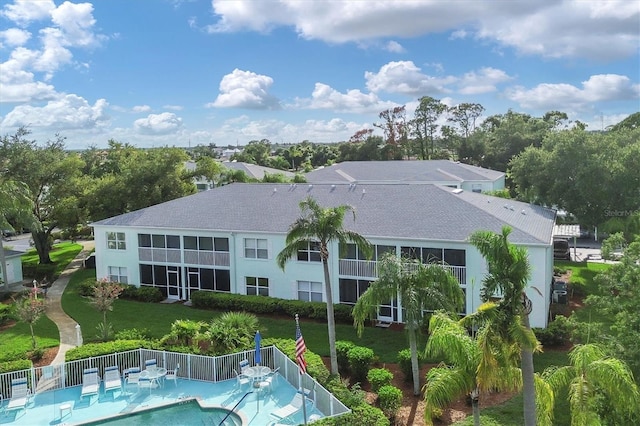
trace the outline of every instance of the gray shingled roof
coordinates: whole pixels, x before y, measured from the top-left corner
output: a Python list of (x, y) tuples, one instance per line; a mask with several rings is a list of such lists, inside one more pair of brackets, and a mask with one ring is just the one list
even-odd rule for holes
[(395, 182), (418, 183), (439, 183), (443, 181), (494, 181), (504, 176), (505, 173), (448, 160), (417, 160), (413, 161), (349, 161), (336, 164), (312, 171), (305, 175), (308, 182), (315, 183), (384, 183)]
[(345, 227), (368, 237), (380, 237), (464, 241), (476, 230), (500, 231), (504, 224), (512, 226), (511, 240), (516, 243), (535, 244), (549, 244), (552, 240), (555, 211), (537, 206), (435, 185), (383, 184), (341, 185), (319, 184), (232, 184), (96, 222), (98, 226), (127, 226), (178, 229), (248, 232), (286, 233), (290, 226), (300, 215), (299, 203), (308, 196), (314, 197), (321, 206), (351, 205), (356, 211), (356, 221), (349, 215), (345, 220)]

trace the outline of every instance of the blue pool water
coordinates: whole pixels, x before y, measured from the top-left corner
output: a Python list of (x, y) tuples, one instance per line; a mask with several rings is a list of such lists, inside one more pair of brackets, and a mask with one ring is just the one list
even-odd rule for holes
[(94, 425), (133, 426), (143, 425), (166, 426), (191, 425), (220, 425), (220, 422), (224, 420), (223, 426), (242, 426), (242, 421), (239, 415), (224, 408), (202, 408), (196, 401), (192, 400), (187, 402), (149, 410), (89, 424)]

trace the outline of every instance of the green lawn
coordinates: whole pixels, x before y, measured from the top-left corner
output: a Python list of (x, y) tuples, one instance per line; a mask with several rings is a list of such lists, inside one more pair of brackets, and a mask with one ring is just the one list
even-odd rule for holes
[[(563, 269), (571, 270), (571, 275), (569, 283), (573, 291), (580, 291), (584, 294), (594, 294), (598, 293), (598, 289), (594, 279), (597, 274), (610, 268), (611, 264), (588, 262), (579, 262), (557, 261), (555, 265)], [(590, 307), (584, 307), (576, 311), (577, 318), (582, 322), (599, 322), (608, 323), (609, 319)]]
[[(54, 245), (50, 253), (51, 261), (56, 264), (55, 275), (57, 278), (68, 265), (78, 254), (82, 249), (82, 245), (70, 242), (65, 242)], [(21, 256), (23, 266), (32, 265), (37, 265), (39, 262), (39, 257), (37, 252), (35, 249), (31, 249)]]
[[(0, 333), (0, 362), (23, 358), (27, 352), (31, 350), (31, 336), (28, 324), (19, 322), (12, 327), (8, 328)], [(47, 348), (59, 346), (59, 334), (57, 326), (47, 317), (44, 314), (39, 321), (34, 326), (37, 344), (39, 348)]]
[[(197, 309), (178, 304), (165, 304), (145, 303), (127, 300), (117, 300), (114, 305), (114, 310), (108, 313), (108, 319), (115, 331), (134, 328), (148, 330), (148, 335), (153, 338), (159, 338), (169, 333), (171, 324), (178, 319), (200, 320), (208, 322), (223, 312)], [(346, 324), (336, 324), (337, 340), (349, 340), (357, 345), (371, 348), (383, 363), (395, 363), (398, 351), (408, 347), (407, 335), (402, 331), (369, 327), (365, 328), (362, 337), (358, 337), (353, 326)], [(63, 310), (81, 325), (83, 339), (87, 342), (96, 339), (96, 328), (101, 319), (101, 315), (90, 304), (87, 299), (79, 295), (77, 289), (80, 282), (95, 280), (95, 270), (80, 270), (72, 276), (69, 284), (62, 298)], [(307, 347), (312, 351), (322, 356), (329, 356), (327, 323), (309, 320), (300, 322)], [(258, 316), (262, 338), (295, 338), (295, 323), (293, 318), (289, 319)]]

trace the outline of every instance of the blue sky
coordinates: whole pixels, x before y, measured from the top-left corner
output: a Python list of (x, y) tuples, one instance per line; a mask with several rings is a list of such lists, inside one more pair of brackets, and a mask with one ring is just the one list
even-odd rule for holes
[(552, 109), (566, 112), (571, 120), (586, 122), (590, 129), (600, 129), (640, 110), (640, 3), (627, 0), (589, 1), (351, 0), (212, 0), (97, 0), (89, 4), (46, 0), (0, 2), (0, 135), (13, 134), (19, 126), (28, 126), (34, 139), (42, 143), (60, 133), (69, 148), (103, 147), (111, 139), (141, 147), (243, 144), (265, 138), (275, 143), (344, 141), (363, 128), (373, 128), (381, 111), (405, 104), (408, 118), (412, 118), (420, 96), (432, 96), (450, 106), (463, 102), (481, 103), (485, 108), (485, 117), (513, 110), (539, 116)]

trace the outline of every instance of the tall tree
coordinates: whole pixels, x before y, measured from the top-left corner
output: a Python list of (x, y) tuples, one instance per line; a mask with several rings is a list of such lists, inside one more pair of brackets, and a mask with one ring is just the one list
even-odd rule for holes
[(378, 263), (378, 277), (358, 299), (353, 309), (352, 314), (359, 336), (363, 332), (365, 319), (372, 319), (376, 317), (379, 305), (397, 299), (401, 301), (405, 326), (408, 335), (411, 355), (414, 395), (420, 395), (420, 383), (417, 344), (419, 330), (425, 311), (442, 310), (457, 313), (461, 311), (464, 303), (464, 294), (457, 280), (448, 270), (437, 264), (423, 264), (419, 260), (400, 258), (393, 254), (386, 254)]
[(320, 206), (316, 200), (311, 197), (300, 202), (301, 216), (291, 225), (286, 238), (286, 245), (277, 256), (277, 265), (284, 270), (288, 260), (297, 255), (298, 251), (307, 248), (310, 243), (315, 243), (319, 245), (324, 275), (328, 330), (331, 365), (331, 373), (337, 376), (338, 372), (333, 294), (329, 270), (329, 248), (332, 243), (337, 242), (339, 246), (345, 247), (349, 243), (354, 243), (367, 257), (371, 257), (372, 249), (370, 244), (364, 237), (357, 233), (344, 228), (344, 215), (351, 211), (355, 222), (355, 212), (352, 207), (346, 205), (324, 208)]
[(414, 118), (411, 123), (413, 133), (416, 138), (420, 148), (420, 158), (424, 160), (431, 159), (435, 154), (435, 138), (438, 128), (437, 122), (447, 110), (447, 106), (437, 99), (427, 96), (425, 96), (419, 99), (419, 104), (414, 113)]
[(79, 205), (83, 190), (81, 175), (84, 164), (79, 155), (66, 152), (63, 137), (56, 135), (56, 139), (39, 146), (35, 141), (25, 139), (31, 133), (22, 127), (15, 135), (3, 137), (0, 149), (0, 158), (6, 158), (6, 175), (13, 180), (23, 182), (29, 187), (33, 208), (32, 213), (36, 225), (32, 230), (32, 236), (41, 264), (52, 263), (49, 254), (51, 247), (50, 240), (52, 229), (74, 227), (84, 220), (85, 213)]
[(477, 231), (471, 235), (470, 241), (478, 250), (485, 259), (487, 264), (487, 272), (482, 283), (481, 297), (484, 302), (489, 301), (496, 294), (503, 294), (497, 308), (501, 311), (502, 324), (498, 324), (497, 330), (500, 338), (507, 342), (518, 345), (521, 352), (521, 365), (523, 385), (524, 415), (524, 425), (529, 426), (536, 425), (536, 412), (533, 355), (534, 350), (539, 350), (539, 344), (530, 327), (529, 319), (532, 303), (525, 292), (530, 275), (530, 268), (527, 249), (510, 244), (508, 240), (511, 228), (504, 226), (501, 234), (488, 231)]
[(406, 117), (406, 107), (404, 106), (388, 109), (379, 113), (379, 118), (384, 121), (381, 123), (374, 123), (374, 126), (383, 129), (386, 147), (383, 150), (385, 154), (385, 158), (389, 160), (398, 160), (403, 158), (403, 155), (406, 151), (406, 146), (408, 142), (408, 131)]
[[(443, 312), (436, 312), (429, 321), (429, 338), (424, 353), (430, 357), (439, 357), (444, 363), (429, 370), (424, 388), (425, 412), (425, 421), (430, 425), (435, 412), (464, 395), (471, 395), (474, 424), (480, 426), (479, 399), (483, 393), (496, 390), (501, 391), (515, 391), (521, 388), (522, 377), (514, 355), (514, 347), (501, 339), (497, 338), (498, 334), (492, 329), (500, 323), (498, 315), (502, 314), (495, 303), (488, 302), (479, 307), (479, 311), (456, 322)], [(473, 338), (468, 332), (468, 329), (478, 324), (482, 324)]]
[[(626, 418), (625, 424), (635, 424), (627, 415), (636, 420), (640, 420), (640, 392), (631, 372), (626, 364), (618, 359), (607, 356), (605, 350), (597, 344), (575, 345), (569, 353), (569, 359), (570, 365), (561, 367), (551, 367), (545, 370), (543, 376), (544, 380), (552, 390), (552, 394), (557, 395), (564, 389), (568, 389), (568, 397), (571, 414), (571, 426), (603, 424), (603, 414), (609, 417)], [(604, 413), (597, 411), (604, 399)], [(617, 421), (610, 424), (623, 424)]]

